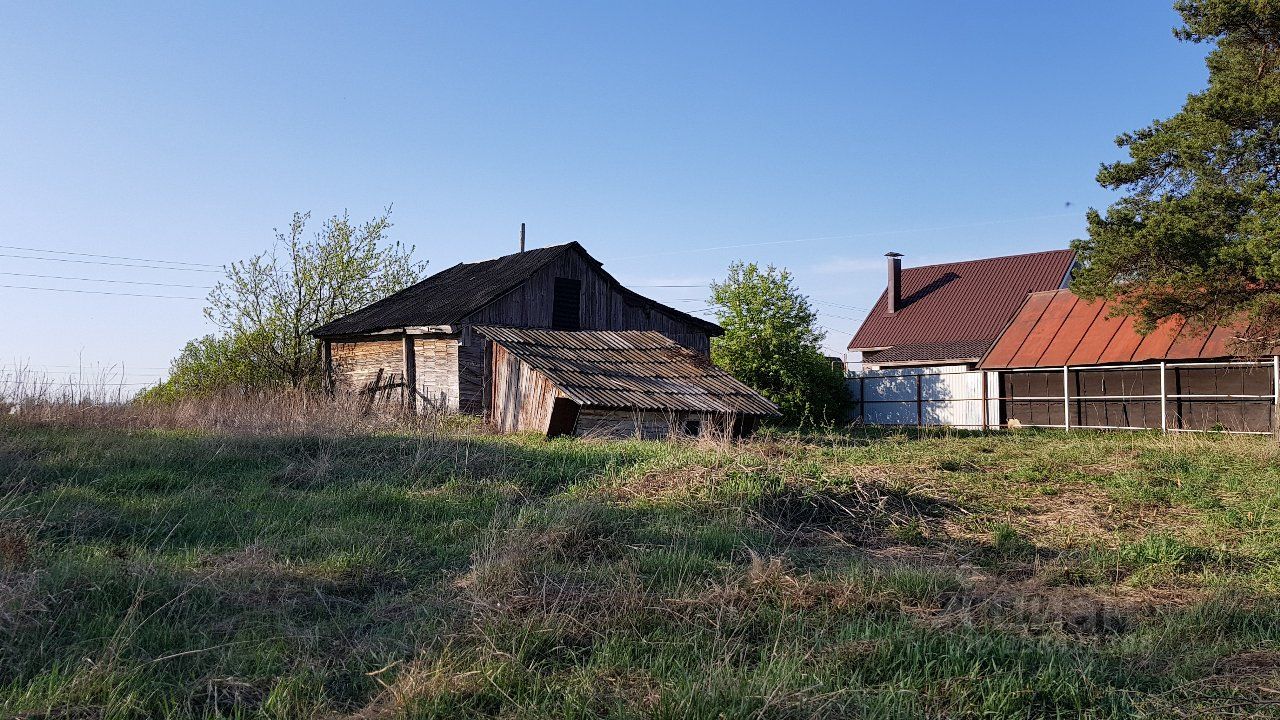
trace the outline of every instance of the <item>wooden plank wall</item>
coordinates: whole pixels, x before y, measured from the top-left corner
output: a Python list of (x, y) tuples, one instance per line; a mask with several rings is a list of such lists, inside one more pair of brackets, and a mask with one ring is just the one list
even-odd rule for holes
[(333, 342), (330, 347), (335, 388), (344, 391), (357, 391), (362, 389), (376, 378), (381, 368), (384, 378), (394, 375), (403, 376), (404, 370), (404, 348), (402, 338), (384, 340), (351, 342)]
[(457, 339), (448, 337), (417, 337), (413, 339), (418, 397), (418, 409), (422, 412), (442, 411), (455, 412), (459, 409), (458, 354), (459, 343)]
[(546, 433), (557, 391), (553, 383), (544, 376), (517, 358), (500, 345), (494, 344), (490, 350), (493, 370), (489, 420), (503, 432), (533, 431)]

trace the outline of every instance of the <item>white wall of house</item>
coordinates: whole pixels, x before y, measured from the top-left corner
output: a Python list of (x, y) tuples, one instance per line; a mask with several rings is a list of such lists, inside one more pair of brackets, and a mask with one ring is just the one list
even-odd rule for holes
[[(855, 403), (855, 417), (870, 425), (949, 426), (968, 429), (983, 429), (982, 398), (982, 371), (972, 370), (966, 365), (941, 365), (933, 366), (904, 367), (851, 371), (846, 382)], [(997, 372), (987, 372), (988, 426), (999, 427), (998, 376)]]

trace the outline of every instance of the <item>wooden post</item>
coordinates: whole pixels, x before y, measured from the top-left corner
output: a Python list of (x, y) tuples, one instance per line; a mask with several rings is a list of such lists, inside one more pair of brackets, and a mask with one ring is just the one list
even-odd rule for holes
[(406, 391), (406, 407), (412, 412), (417, 412), (417, 393), (416, 360), (413, 335), (405, 334), (403, 341), (404, 373), (404, 380)]
[(1069, 432), (1071, 428), (1070, 419), (1070, 405), (1069, 382), (1069, 366), (1063, 366), (1064, 420), (1064, 430)]
[(321, 342), (321, 355), (324, 391), (328, 396), (333, 397), (335, 390), (335, 381), (332, 364), (332, 350), (330, 340), (326, 339)]
[(1162, 360), (1159, 364), (1160, 378), (1160, 399), (1161, 427), (1162, 433), (1168, 433), (1167, 400), (1166, 371), (1166, 362)]

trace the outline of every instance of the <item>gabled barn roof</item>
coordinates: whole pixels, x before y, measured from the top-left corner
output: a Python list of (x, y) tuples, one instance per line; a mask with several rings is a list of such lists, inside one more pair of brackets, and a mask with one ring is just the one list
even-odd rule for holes
[(1166, 360), (1206, 360), (1231, 357), (1230, 343), (1244, 328), (1216, 326), (1207, 332), (1194, 332), (1179, 317), (1165, 322), (1145, 337), (1136, 331), (1133, 316), (1110, 317), (1111, 303), (1097, 301), (1085, 301), (1066, 289), (1028, 294), (1018, 312), (978, 366), (985, 369), (995, 369), (1138, 363)]
[(776, 417), (779, 413), (777, 406), (699, 354), (686, 349), (656, 331), (558, 331), (477, 325), (476, 330), (549, 379), (568, 398), (584, 406), (655, 411), (688, 411)]
[(355, 335), (408, 326), (454, 325), (515, 289), (540, 269), (568, 252), (578, 252), (591, 264), (623, 295), (640, 304), (644, 304), (715, 334), (723, 332), (718, 325), (654, 301), (622, 286), (576, 241), (565, 244), (533, 249), (485, 261), (458, 264), (435, 274), (405, 289), (313, 330), (311, 334), (316, 337)]
[(907, 268), (901, 270), (901, 307), (895, 314), (889, 314), (886, 293), (882, 294), (847, 347), (852, 351), (880, 351), (875, 356), (876, 362), (905, 362), (980, 358), (989, 349), (1028, 293), (1060, 288), (1076, 257), (1070, 249), (1026, 254)]

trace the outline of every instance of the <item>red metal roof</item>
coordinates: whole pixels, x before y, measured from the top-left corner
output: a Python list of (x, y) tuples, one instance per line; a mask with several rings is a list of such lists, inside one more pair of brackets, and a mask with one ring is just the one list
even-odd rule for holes
[(1109, 317), (1111, 303), (1095, 301), (1087, 302), (1066, 289), (1029, 294), (1016, 314), (978, 366), (984, 369), (991, 369), (1137, 363), (1164, 360), (1214, 359), (1232, 356), (1227, 345), (1237, 330), (1222, 326), (1215, 327), (1208, 333), (1190, 331), (1180, 318), (1170, 319), (1146, 336), (1137, 333), (1132, 316)]
[(883, 293), (848, 346), (850, 350), (858, 351), (905, 346), (932, 348), (937, 355), (908, 358), (915, 360), (944, 360), (981, 357), (996, 339), (1029, 293), (1060, 288), (1074, 261), (1074, 252), (1069, 249), (1042, 252), (902, 269), (901, 290), (903, 305), (894, 315), (887, 314), (887, 298)]

